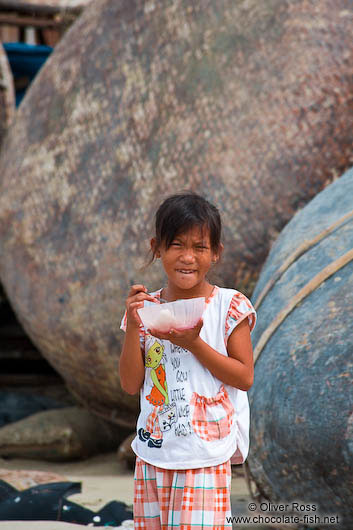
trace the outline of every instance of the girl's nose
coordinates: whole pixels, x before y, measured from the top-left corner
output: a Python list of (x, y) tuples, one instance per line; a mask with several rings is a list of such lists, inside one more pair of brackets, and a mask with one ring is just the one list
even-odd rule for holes
[(182, 253), (182, 254), (181, 258), (184, 263), (193, 263), (193, 262), (195, 258), (194, 254), (193, 249), (184, 249)]

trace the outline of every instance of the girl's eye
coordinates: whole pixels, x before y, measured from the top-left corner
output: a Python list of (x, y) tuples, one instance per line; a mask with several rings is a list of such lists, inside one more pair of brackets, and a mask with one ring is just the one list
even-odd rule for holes
[(181, 245), (181, 244), (177, 242), (173, 242), (172, 241), (171, 246), (175, 246), (180, 247)]
[(206, 250), (209, 248), (206, 246), (200, 246), (202, 245), (198, 246), (195, 248), (202, 250)]

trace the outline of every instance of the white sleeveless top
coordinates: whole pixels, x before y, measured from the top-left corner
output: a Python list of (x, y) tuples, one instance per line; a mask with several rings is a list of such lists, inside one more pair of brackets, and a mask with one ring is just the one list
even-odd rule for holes
[[(249, 447), (249, 419), (250, 413), (247, 392), (222, 383), (187, 350), (173, 344), (169, 341), (155, 338), (141, 326), (140, 331), (140, 342), (145, 355), (146, 366), (144, 383), (140, 391), (140, 412), (137, 423), (137, 435), (132, 443), (133, 451), (144, 461), (158, 467), (168, 469), (188, 469), (206, 467), (221, 464), (231, 458), (232, 463), (243, 463), (248, 455)], [(253, 331), (256, 321), (256, 312), (248, 298), (238, 291), (215, 286), (214, 290), (207, 301), (203, 315), (203, 326), (199, 335), (204, 341), (221, 354), (227, 356), (226, 346), (228, 338), (236, 326), (245, 318), (249, 319), (250, 330)], [(126, 330), (126, 311), (121, 323), (121, 329)], [(158, 299), (162, 289), (151, 294)], [(153, 302), (144, 301), (146, 305)]]

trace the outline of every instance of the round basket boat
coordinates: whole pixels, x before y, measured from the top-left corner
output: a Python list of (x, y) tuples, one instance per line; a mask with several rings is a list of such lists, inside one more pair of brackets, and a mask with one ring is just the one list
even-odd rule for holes
[[(15, 94), (13, 78), (8, 61), (6, 53), (1, 43), (0, 44), (0, 151), (3, 139), (12, 120), (15, 112)], [(0, 309), (6, 300), (2, 287), (0, 284)]]
[(0, 161), (0, 274), (9, 299), (27, 333), (76, 394), (93, 409), (118, 421), (133, 421), (138, 403), (120, 390), (117, 364), (123, 336), (117, 330), (130, 284), (143, 281), (150, 290), (161, 287), (165, 280), (160, 269), (152, 267), (143, 275), (138, 270), (145, 260), (152, 216), (164, 195), (186, 188), (201, 192), (218, 206), (223, 214), (225, 253), (219, 268), (219, 284), (249, 292), (272, 241), (294, 212), (350, 164), (353, 111), (351, 106), (353, 26), (346, 0), (333, 0), (284, 2), (280, 0), (236, 2), (228, 0), (185, 1), (103, 0), (91, 3), (64, 36), (26, 93)]
[(13, 78), (8, 61), (7, 56), (1, 43), (0, 44), (0, 148), (3, 139), (15, 113), (15, 95)]
[(255, 365), (255, 382), (249, 393), (251, 405), (251, 442), (247, 466), (250, 479), (255, 482), (255, 492), (259, 499), (280, 503), (300, 501), (302, 505), (315, 505), (306, 515), (325, 515), (338, 516), (333, 527), (351, 530), (353, 518), (353, 392), (353, 330), (353, 170), (351, 170), (320, 193), (288, 223), (271, 250), (253, 295), (253, 301), (258, 313), (258, 325), (253, 334)]

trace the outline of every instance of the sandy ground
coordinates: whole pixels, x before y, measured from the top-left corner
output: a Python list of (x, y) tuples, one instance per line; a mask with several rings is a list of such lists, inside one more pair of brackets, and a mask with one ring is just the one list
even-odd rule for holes
[[(133, 501), (133, 472), (125, 467), (123, 463), (117, 462), (116, 453), (103, 454), (84, 461), (68, 463), (52, 463), (34, 460), (14, 459), (0, 459), (0, 468), (12, 470), (34, 470), (54, 472), (65, 476), (68, 480), (82, 482), (82, 493), (70, 496), (68, 500), (82, 505), (96, 512), (111, 500), (120, 500), (131, 506)], [(6, 522), (2, 521), (0, 525), (0, 530), (78, 530), (82, 525), (54, 522), (38, 521), (32, 522), (24, 521), (20, 522), (12, 521)], [(247, 486), (244, 477), (238, 476), (232, 478), (232, 496), (233, 516), (235, 513), (235, 509), (240, 506), (246, 506), (250, 499)], [(259, 525), (256, 530), (260, 530)], [(247, 526), (248, 530), (252, 527)]]

